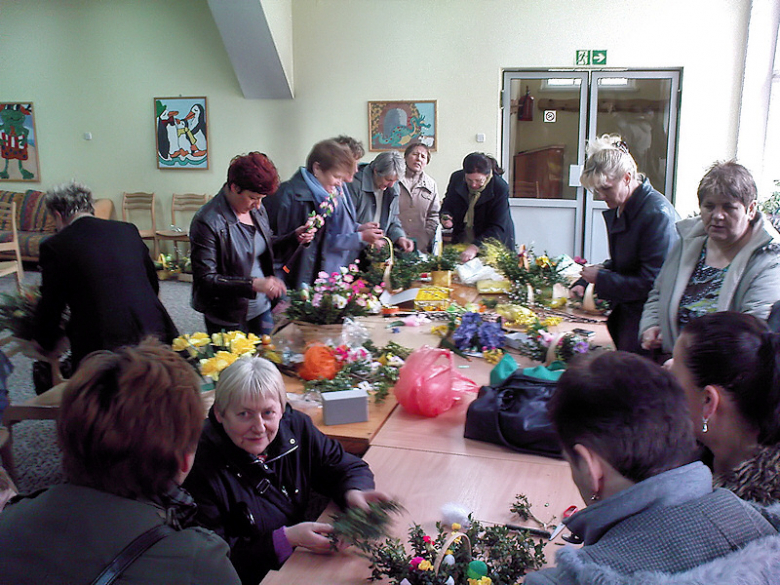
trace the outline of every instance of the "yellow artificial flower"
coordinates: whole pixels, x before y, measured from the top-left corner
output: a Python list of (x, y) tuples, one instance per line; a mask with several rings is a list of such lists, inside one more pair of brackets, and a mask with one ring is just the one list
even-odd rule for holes
[(541, 323), (545, 328), (550, 328), (558, 325), (564, 320), (560, 317), (550, 316), (543, 320)]
[(212, 358), (201, 360), (201, 375), (211, 377), (214, 381), (218, 380), (219, 373), (235, 361), (239, 356), (229, 352), (220, 351)]
[(208, 345), (211, 343), (211, 339), (209, 335), (205, 333), (201, 332), (196, 332), (189, 336), (189, 340), (190, 344), (196, 347), (203, 347)]
[(190, 348), (190, 343), (187, 335), (181, 335), (173, 340), (172, 345), (172, 349), (175, 351), (182, 351)]
[(452, 524), (451, 529), (456, 532), (460, 530), (461, 528), (461, 524), (456, 522)]
[(229, 345), (231, 352), (240, 355), (253, 354), (255, 351), (255, 344), (244, 336), (239, 337), (237, 336), (231, 341)]
[(418, 566), (419, 571), (420, 570), (431, 570), (433, 569), (433, 565), (428, 559), (421, 561)]
[(552, 264), (550, 260), (547, 256), (540, 256), (538, 257), (537, 257), (535, 262), (539, 266), (543, 268), (549, 268), (553, 265)]

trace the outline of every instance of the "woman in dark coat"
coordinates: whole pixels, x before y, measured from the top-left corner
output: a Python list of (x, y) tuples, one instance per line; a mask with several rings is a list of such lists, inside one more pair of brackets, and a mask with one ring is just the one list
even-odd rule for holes
[(452, 243), (465, 243), (469, 245), (460, 257), (463, 262), (469, 261), (476, 256), (483, 241), (489, 238), (494, 238), (505, 244), (510, 250), (514, 250), (515, 243), (513, 222), (511, 218), (509, 203), (509, 186), (500, 175), (504, 173), (494, 158), (482, 153), (471, 153), (464, 158), (463, 169), (452, 173), (440, 213), (443, 228), (452, 228)]
[(581, 184), (605, 201), (609, 209), (603, 212), (607, 230), (610, 256), (603, 264), (583, 267), (581, 278), (572, 289), (572, 294), (581, 297), (588, 283), (594, 284), (594, 292), (599, 298), (610, 301), (612, 310), (607, 322), (609, 332), (617, 349), (642, 354), (638, 338), (639, 326), (644, 304), (667, 255), (678, 238), (675, 226), (679, 216), (670, 202), (652, 186), (647, 178), (638, 172), (636, 163), (619, 136), (605, 135), (588, 143), (586, 164), (580, 179)]
[[(192, 306), (197, 311), (203, 313), (208, 334), (226, 330), (241, 330), (248, 333), (265, 334), (272, 330), (271, 301), (286, 293), (285, 284), (274, 276), (272, 242), (272, 235), (267, 215), (261, 204), (264, 197), (275, 192), (279, 184), (278, 174), (274, 165), (264, 154), (254, 152), (247, 155), (235, 157), (229, 167), (227, 181), (219, 193), (198, 211), (191, 223), (190, 234), (193, 273)], [(303, 242), (307, 237), (302, 227), (293, 234)]]
[(297, 545), (321, 553), (330, 551), (329, 524), (303, 521), (312, 490), (331, 498), (342, 507), (356, 506), (367, 510), (370, 501), (387, 500), (387, 495), (374, 490), (373, 474), (362, 460), (345, 452), (339, 443), (321, 433), (308, 416), (292, 409), (286, 403), (286, 390), (280, 374), (273, 364), (259, 357), (240, 359), (223, 371), (217, 384), (215, 402), (204, 428), (192, 472), (185, 485), (198, 505), (198, 521), (224, 538), (231, 548), (231, 559), (244, 585), (256, 585), (270, 569), (278, 569)]

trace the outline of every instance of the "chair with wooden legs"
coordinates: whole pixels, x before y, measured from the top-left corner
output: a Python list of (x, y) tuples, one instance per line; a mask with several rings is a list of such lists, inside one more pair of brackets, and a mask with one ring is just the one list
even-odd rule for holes
[(16, 274), (17, 288), (21, 293), (24, 273), (20, 250), (16, 218), (16, 203), (0, 202), (0, 229), (11, 233), (11, 240), (0, 243), (0, 252), (13, 252), (13, 259), (6, 261), (0, 261), (0, 277)]
[(122, 220), (133, 222), (131, 216), (136, 215), (141, 212), (149, 214), (151, 225), (151, 229), (138, 229), (143, 240), (153, 240), (153, 245), (152, 256), (156, 259), (159, 254), (159, 249), (156, 226), (156, 214), (155, 210), (156, 204), (155, 194), (140, 192), (132, 193), (124, 192), (122, 200)]
[[(171, 228), (167, 230), (161, 230), (157, 231), (157, 236), (159, 240), (173, 241), (176, 261), (179, 262), (179, 250), (178, 245), (180, 242), (189, 243), (189, 225), (190, 215), (195, 213), (207, 202), (209, 198), (207, 194), (197, 194), (189, 193), (183, 194), (173, 193), (171, 203)], [(183, 219), (184, 227), (176, 228), (179, 224), (179, 219)]]

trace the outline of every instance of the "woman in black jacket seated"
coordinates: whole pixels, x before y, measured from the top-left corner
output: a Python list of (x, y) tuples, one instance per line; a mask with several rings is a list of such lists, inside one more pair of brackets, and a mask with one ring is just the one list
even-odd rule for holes
[(369, 501), (387, 500), (387, 495), (374, 490), (373, 474), (363, 460), (344, 452), (339, 443), (321, 433), (308, 416), (287, 406), (284, 383), (277, 369), (264, 358), (241, 358), (222, 372), (217, 385), (215, 403), (209, 414), (200, 442), (193, 470), (185, 485), (198, 503), (198, 520), (222, 536), (231, 547), (231, 559), (244, 584), (256, 585), (270, 569), (278, 569), (297, 545), (324, 554), (331, 548), (327, 535), (332, 530), (329, 524), (302, 521), (312, 491), (328, 496), (341, 506), (355, 506), (367, 509)]
[(452, 243), (464, 243), (469, 245), (460, 257), (463, 262), (469, 261), (477, 255), (480, 245), (485, 239), (494, 238), (502, 242), (511, 250), (515, 248), (514, 227), (510, 212), (508, 183), (500, 176), (504, 172), (492, 156), (475, 152), (466, 156), (463, 162), (463, 169), (455, 172), (451, 176), (440, 212), (441, 222), (444, 228), (452, 228)]

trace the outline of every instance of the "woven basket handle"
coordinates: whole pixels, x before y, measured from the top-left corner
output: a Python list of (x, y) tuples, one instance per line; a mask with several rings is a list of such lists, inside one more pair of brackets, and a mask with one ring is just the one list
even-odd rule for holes
[(433, 566), (434, 574), (438, 575), (439, 570), (443, 560), (446, 555), (446, 552), (453, 543), (458, 537), (462, 537), (465, 540), (468, 556), (471, 557), (471, 545), (470, 540), (466, 534), (461, 532), (452, 532), (443, 544), (439, 554), (436, 559)]
[(557, 332), (553, 337), (547, 349), (544, 365), (549, 366), (556, 359), (555, 352), (558, 344), (565, 334), (565, 332)]
[(390, 276), (391, 270), (394, 264), (394, 253), (392, 241), (386, 236), (384, 236), (384, 240), (386, 241), (389, 248), (390, 253), (389, 258), (385, 263), (385, 268), (383, 278), (383, 282), (385, 285), (385, 289), (389, 291), (392, 289), (390, 281)]
[(583, 297), (582, 306), (583, 310), (591, 312), (596, 312), (597, 308), (595, 302), (594, 294), (595, 286), (593, 283), (589, 283), (585, 289)]

